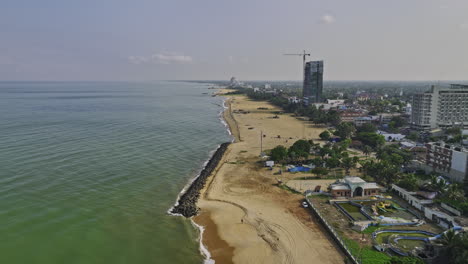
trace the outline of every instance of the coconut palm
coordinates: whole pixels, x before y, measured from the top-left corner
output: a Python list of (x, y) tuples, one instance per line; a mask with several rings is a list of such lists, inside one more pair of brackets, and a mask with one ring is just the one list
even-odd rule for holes
[(369, 156), (370, 152), (371, 154), (372, 148), (370, 146), (366, 145), (364, 145), (363, 149), (363, 153), (367, 156)]
[(467, 263), (468, 255), (468, 233), (463, 232), (456, 234), (454, 230), (450, 230), (444, 234), (439, 242), (445, 247), (442, 253), (445, 258), (450, 262), (448, 263), (458, 264)]

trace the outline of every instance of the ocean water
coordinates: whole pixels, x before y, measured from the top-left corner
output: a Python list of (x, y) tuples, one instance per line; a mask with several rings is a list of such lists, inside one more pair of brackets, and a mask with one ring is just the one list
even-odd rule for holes
[(219, 144), (231, 140), (225, 127), (220, 121), (219, 114), (222, 109), (222, 98), (209, 96), (213, 92), (204, 84), (176, 82), (131, 83), (80, 82), (0, 82), (0, 263), (48, 263), (107, 263), (203, 263), (199, 248), (198, 231), (187, 219), (167, 215), (167, 211), (174, 203), (179, 192), (199, 171), (211, 153)]

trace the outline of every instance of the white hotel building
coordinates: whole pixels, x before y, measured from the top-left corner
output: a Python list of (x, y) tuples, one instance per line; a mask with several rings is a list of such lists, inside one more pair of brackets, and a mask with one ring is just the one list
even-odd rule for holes
[(451, 84), (449, 88), (444, 88), (432, 86), (430, 91), (414, 95), (412, 103), (411, 126), (416, 129), (423, 130), (428, 130), (436, 128), (447, 128), (455, 126), (463, 126), (464, 128), (468, 128), (468, 85)]

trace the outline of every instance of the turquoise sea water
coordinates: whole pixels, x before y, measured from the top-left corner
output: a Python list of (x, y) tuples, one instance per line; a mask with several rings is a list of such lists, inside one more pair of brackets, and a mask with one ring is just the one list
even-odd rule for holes
[(201, 263), (203, 259), (199, 252), (198, 231), (185, 218), (168, 216), (166, 212), (174, 203), (179, 192), (197, 173), (217, 144), (231, 140), (219, 118), (223, 99), (201, 94), (213, 91), (203, 84), (174, 82), (137, 83), (19, 82), (0, 82), (0, 263), (87, 263)]

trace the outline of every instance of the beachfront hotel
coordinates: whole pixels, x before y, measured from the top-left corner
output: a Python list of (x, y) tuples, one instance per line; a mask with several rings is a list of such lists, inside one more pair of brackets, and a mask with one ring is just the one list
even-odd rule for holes
[(468, 129), (468, 85), (451, 84), (449, 88), (444, 88), (437, 86), (432, 86), (430, 90), (426, 92), (417, 94), (413, 96), (412, 104), (411, 125), (414, 129), (423, 130), (428, 130), (436, 128), (448, 128), (456, 126), (462, 126)]

